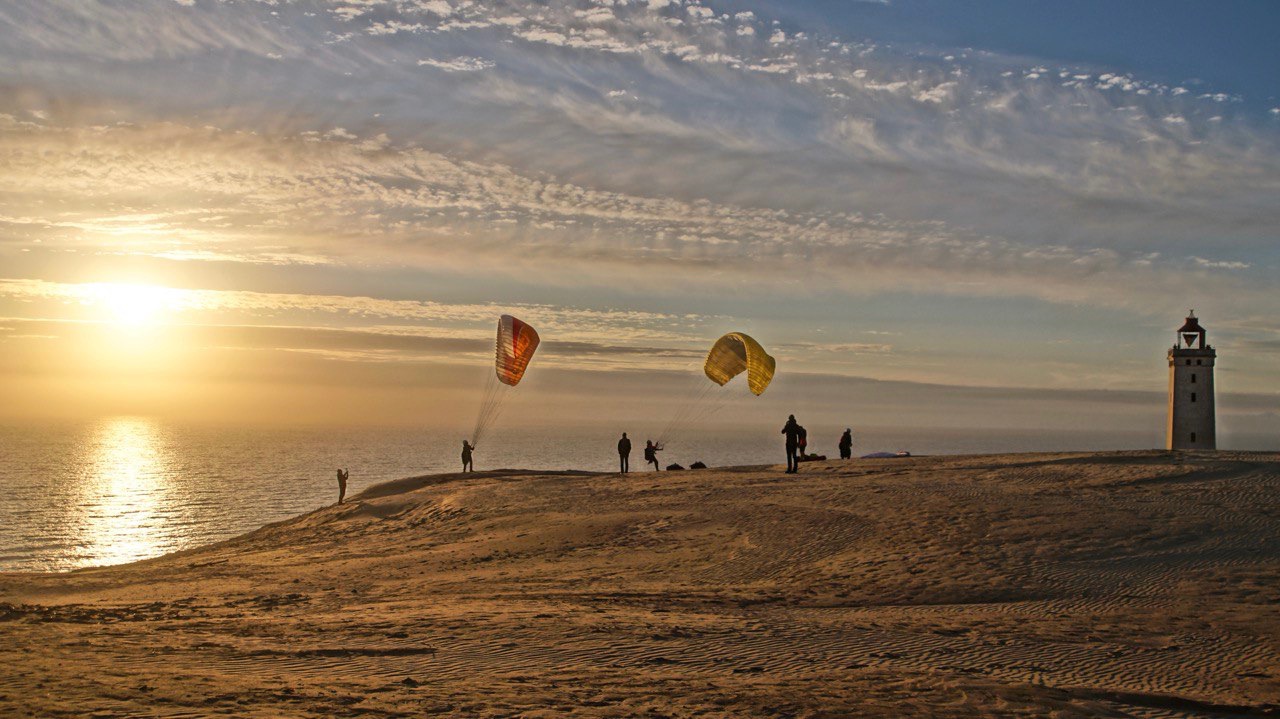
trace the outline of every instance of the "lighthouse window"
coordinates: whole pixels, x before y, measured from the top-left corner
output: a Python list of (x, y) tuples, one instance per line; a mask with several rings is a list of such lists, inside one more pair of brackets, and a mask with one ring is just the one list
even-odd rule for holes
[(1196, 383), (1196, 376), (1194, 373), (1190, 375), (1190, 382), (1192, 383)]
[(1190, 401), (1194, 403), (1195, 401), (1196, 403), (1196, 393), (1192, 392), (1191, 395)]
[(1191, 358), (1186, 360), (1186, 365), (1189, 366), (1192, 364)]
[(1196, 443), (1196, 434), (1197, 433), (1194, 432), (1190, 433), (1190, 442), (1194, 443), (1195, 441)]
[(1197, 361), (1196, 359), (1196, 365), (1201, 365), (1202, 363), (1202, 361), (1198, 359)]

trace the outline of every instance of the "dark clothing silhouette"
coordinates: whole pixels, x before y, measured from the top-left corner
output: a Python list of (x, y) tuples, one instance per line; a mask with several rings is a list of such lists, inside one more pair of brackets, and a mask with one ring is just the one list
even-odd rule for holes
[(798, 469), (798, 465), (796, 453), (803, 430), (796, 421), (794, 415), (790, 415), (781, 432), (785, 437), (785, 442), (787, 457), (787, 473), (795, 473)]
[(349, 472), (340, 468), (337, 472), (337, 478), (339, 489), (339, 497), (338, 502), (339, 504), (343, 503), (347, 486), (347, 481), (349, 477)]
[(464, 440), (461, 455), (463, 466), (463, 472), (474, 471), (472, 456), (472, 451), (474, 450), (474, 446), (470, 445), (468, 441)]
[(840, 438), (838, 446), (841, 459), (849, 459), (851, 456), (852, 438), (850, 429), (846, 429)]
[(644, 454), (646, 463), (652, 463), (656, 471), (662, 471), (655, 454), (663, 449), (661, 445), (656, 445), (650, 441), (646, 443)]
[(624, 432), (622, 437), (618, 442), (617, 448), (620, 459), (620, 470), (623, 474), (629, 472), (629, 456), (631, 449), (631, 443)]

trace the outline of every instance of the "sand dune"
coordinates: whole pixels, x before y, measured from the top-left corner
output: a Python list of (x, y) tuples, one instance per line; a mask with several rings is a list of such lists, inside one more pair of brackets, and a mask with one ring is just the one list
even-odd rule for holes
[(1280, 714), (1280, 454), (1134, 452), (1130, 453), (980, 456), (813, 463), (792, 477), (774, 467), (621, 476), (510, 471), (414, 478), (375, 487), (345, 505), (328, 507), (217, 545), (131, 565), (58, 575), (0, 575), (0, 716), (467, 716), (576, 717), (1099, 716), (1166, 717), (1269, 716)]

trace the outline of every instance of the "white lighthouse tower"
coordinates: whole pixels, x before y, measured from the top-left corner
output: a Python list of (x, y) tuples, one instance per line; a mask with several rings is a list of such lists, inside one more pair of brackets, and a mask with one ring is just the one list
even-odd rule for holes
[(1206, 331), (1199, 323), (1192, 310), (1177, 334), (1175, 345), (1168, 351), (1169, 379), (1168, 423), (1166, 448), (1172, 450), (1197, 449), (1216, 450), (1216, 426), (1214, 392), (1214, 368), (1216, 352), (1206, 341)]

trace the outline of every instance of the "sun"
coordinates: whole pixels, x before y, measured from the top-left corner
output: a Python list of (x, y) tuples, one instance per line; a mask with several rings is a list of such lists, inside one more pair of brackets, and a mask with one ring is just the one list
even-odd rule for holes
[(156, 324), (160, 319), (164, 311), (173, 307), (176, 290), (162, 286), (113, 283), (96, 283), (86, 288), (90, 301), (103, 308), (112, 320), (118, 324), (133, 327), (142, 327)]

